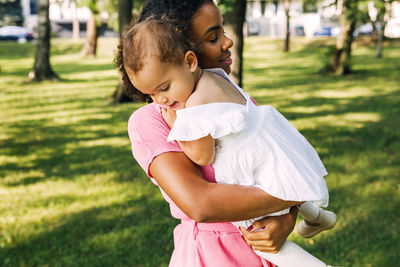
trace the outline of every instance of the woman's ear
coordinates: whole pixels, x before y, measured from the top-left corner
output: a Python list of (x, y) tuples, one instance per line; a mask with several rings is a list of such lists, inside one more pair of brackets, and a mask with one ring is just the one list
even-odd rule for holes
[(191, 72), (195, 72), (197, 70), (198, 66), (198, 62), (196, 54), (192, 51), (187, 51), (185, 54), (184, 60), (185, 62), (188, 66)]

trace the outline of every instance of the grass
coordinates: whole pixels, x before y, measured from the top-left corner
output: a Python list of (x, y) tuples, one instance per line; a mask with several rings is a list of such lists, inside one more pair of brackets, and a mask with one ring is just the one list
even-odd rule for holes
[[(82, 43), (74, 44), (66, 39), (53, 39), (51, 61), (53, 68), (63, 79), (58, 82), (26, 83), (25, 79), (33, 64), (34, 44), (0, 43), (0, 215), (0, 266), (167, 266), (173, 248), (172, 231), (178, 222), (170, 217), (169, 210), (159, 192), (132, 158), (126, 130), (126, 123), (131, 113), (142, 104), (110, 105), (110, 97), (118, 81), (118, 75), (112, 64), (112, 54), (117, 42), (113, 39), (100, 39), (99, 56), (95, 58), (82, 58), (79, 53)], [(353, 74), (343, 78), (320, 73), (329, 41), (323, 38), (312, 42), (299, 38), (293, 42), (292, 51), (287, 54), (281, 52), (281, 42), (258, 37), (246, 39), (244, 88), (261, 104), (271, 104), (278, 108), (307, 138), (317, 149), (329, 173), (326, 180), (330, 189), (330, 209), (338, 213), (339, 220), (336, 228), (307, 241), (292, 233), (290, 238), (317, 256), (334, 265), (347, 266), (394, 266), (397, 261), (397, 254), (400, 249), (399, 234), (400, 184), (399, 180), (400, 122), (400, 62), (398, 58), (400, 42), (386, 43), (383, 59), (375, 59), (375, 48), (364, 44), (356, 46), (353, 51)]]

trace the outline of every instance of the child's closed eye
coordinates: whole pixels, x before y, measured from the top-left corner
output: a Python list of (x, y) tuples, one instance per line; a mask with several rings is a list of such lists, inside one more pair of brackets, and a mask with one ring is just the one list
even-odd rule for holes
[(165, 87), (160, 90), (161, 91), (167, 91), (168, 90), (170, 86), (169, 85)]

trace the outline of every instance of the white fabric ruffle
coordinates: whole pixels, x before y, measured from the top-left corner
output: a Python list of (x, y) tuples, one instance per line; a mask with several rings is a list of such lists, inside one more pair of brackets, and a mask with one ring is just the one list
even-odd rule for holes
[[(251, 101), (250, 97), (239, 88), (233, 84), (244, 96), (247, 101), (246, 106), (233, 103), (213, 103), (191, 107), (177, 111), (177, 119), (168, 137), (168, 141), (177, 140), (186, 141), (195, 140), (210, 134), (216, 141), (219, 148), (216, 151), (216, 159), (213, 165), (215, 172), (216, 181), (220, 183), (250, 185), (259, 187), (269, 194), (283, 200), (298, 201), (313, 201), (316, 205), (324, 207), (328, 205), (329, 196), (326, 183), (323, 177), (328, 174), (317, 153), (309, 143), (290, 122), (271, 106), (257, 106)], [(218, 71), (219, 75), (230, 81), (228, 76)]]
[(177, 118), (168, 136), (167, 140), (170, 142), (175, 140), (184, 141), (189, 141), (201, 138), (210, 134), (215, 139), (228, 135), (228, 134), (240, 132), (246, 128), (245, 116), (246, 108), (245, 106), (232, 103), (213, 103), (209, 104), (201, 105), (179, 110), (177, 110)]

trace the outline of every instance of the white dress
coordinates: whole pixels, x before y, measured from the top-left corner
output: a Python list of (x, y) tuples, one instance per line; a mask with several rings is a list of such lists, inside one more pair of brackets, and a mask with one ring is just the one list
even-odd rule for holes
[[(256, 106), (242, 89), (232, 82), (222, 69), (208, 69), (229, 81), (247, 100), (246, 106), (234, 103), (212, 103), (185, 108), (177, 111), (177, 118), (168, 137), (168, 141), (178, 140), (183, 141), (196, 140), (209, 134), (216, 140), (216, 158), (213, 164), (217, 183), (235, 184), (257, 186), (269, 194), (280, 199), (292, 201), (312, 201), (316, 206), (327, 207), (329, 198), (327, 186), (323, 176), (327, 175), (326, 170), (315, 150), (293, 125), (274, 108), (268, 105)], [(249, 227), (255, 219), (237, 223), (234, 225)], [(286, 210), (268, 215), (279, 215), (289, 212)]]

